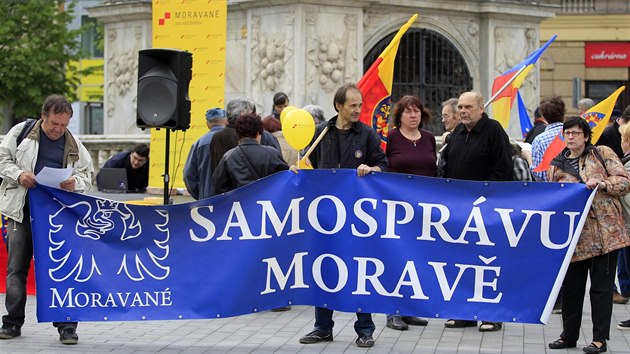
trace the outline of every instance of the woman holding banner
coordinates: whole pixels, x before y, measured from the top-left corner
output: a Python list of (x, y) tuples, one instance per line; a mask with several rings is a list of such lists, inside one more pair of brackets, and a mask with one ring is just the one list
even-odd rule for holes
[(619, 197), (630, 191), (630, 177), (618, 157), (610, 148), (603, 146), (594, 147), (591, 143), (592, 131), (587, 121), (579, 117), (571, 117), (563, 122), (563, 134), (567, 147), (552, 161), (548, 174), (549, 181), (557, 182), (584, 183), (588, 189), (598, 188), (562, 285), (562, 312), (563, 330), (559, 339), (549, 344), (549, 349), (560, 349), (576, 347), (579, 336), (586, 285), (589, 277), (591, 282), (590, 293), (593, 328), (593, 338), (591, 343), (582, 350), (587, 353), (606, 353), (612, 314), (612, 296), (618, 250), (629, 245), (630, 240), (625, 229)]
[[(434, 135), (427, 130), (422, 129), (422, 125), (430, 122), (431, 114), (423, 105), (419, 98), (415, 96), (408, 95), (401, 98), (395, 105), (392, 118), (393, 129), (388, 132), (387, 156), (389, 163), (388, 172), (394, 172), (435, 177), (437, 168), (436, 161), (436, 141)], [(396, 330), (407, 330), (409, 325), (427, 326), (428, 321), (419, 317), (390, 314), (387, 318), (386, 326)]]

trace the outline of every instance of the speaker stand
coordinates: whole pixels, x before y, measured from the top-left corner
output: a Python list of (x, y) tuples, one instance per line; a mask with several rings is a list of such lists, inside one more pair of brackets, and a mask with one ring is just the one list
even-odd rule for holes
[(169, 162), (170, 156), (169, 158), (170, 148), (170, 129), (166, 128), (165, 149), (165, 161), (164, 165), (165, 167), (165, 171), (163, 176), (164, 188), (164, 194), (163, 205), (167, 205), (171, 204), (170, 196), (169, 183)]

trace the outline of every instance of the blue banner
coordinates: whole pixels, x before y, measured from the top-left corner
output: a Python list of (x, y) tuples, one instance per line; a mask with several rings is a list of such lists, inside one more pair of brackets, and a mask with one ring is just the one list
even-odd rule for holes
[(39, 186), (29, 192), (36, 264), (38, 321), (162, 320), (229, 317), (295, 304), (310, 305), (351, 312), (396, 313), (434, 318), (482, 319), (489, 321), (546, 323), (594, 195), (581, 184), (502, 182), (473, 182), (386, 173), (357, 177), (354, 169), (281, 172), (229, 193), (192, 203), (164, 206), (137, 206)]

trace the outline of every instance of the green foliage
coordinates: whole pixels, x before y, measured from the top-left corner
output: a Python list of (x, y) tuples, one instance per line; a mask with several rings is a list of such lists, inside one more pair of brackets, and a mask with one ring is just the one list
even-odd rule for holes
[(0, 86), (0, 105), (12, 107), (14, 117), (39, 116), (41, 105), (47, 96), (54, 93), (65, 95), (72, 101), (76, 99), (77, 75), (68, 75), (68, 61), (80, 60), (80, 35), (82, 30), (67, 30), (67, 24), (71, 22), (75, 4), (71, 1), (49, 0), (0, 0)]

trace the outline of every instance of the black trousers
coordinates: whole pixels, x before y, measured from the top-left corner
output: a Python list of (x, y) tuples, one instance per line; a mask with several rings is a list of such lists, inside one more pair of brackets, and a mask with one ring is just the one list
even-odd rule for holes
[[(26, 288), (27, 278), (33, 253), (32, 230), (31, 231), (30, 213), (28, 208), (24, 208), (24, 222), (20, 223), (10, 219), (7, 231), (7, 245), (8, 255), (5, 304), (8, 313), (2, 317), (2, 325), (14, 325), (21, 328), (25, 321), (25, 309), (27, 297)], [(53, 325), (61, 331), (65, 328), (77, 328), (77, 322), (53, 322)]]
[(607, 254), (572, 263), (569, 266), (562, 287), (562, 311), (563, 331), (560, 337), (569, 342), (576, 342), (579, 338), (585, 292), (588, 277), (590, 276), (591, 286), (589, 291), (591, 306), (593, 329), (593, 341), (604, 342), (609, 338), (613, 303), (612, 298), (618, 251), (616, 250)]

